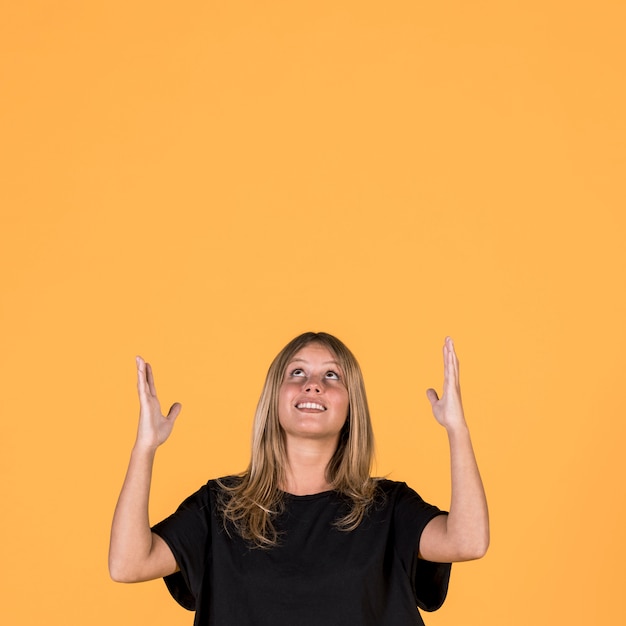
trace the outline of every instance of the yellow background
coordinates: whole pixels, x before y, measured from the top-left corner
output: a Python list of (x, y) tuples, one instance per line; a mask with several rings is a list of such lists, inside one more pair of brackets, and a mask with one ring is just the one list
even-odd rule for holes
[(174, 604), (160, 581), (127, 587), (109, 581), (106, 565), (109, 524), (134, 436), (137, 413), (134, 356), (139, 352), (154, 364), (161, 401), (185, 406), (172, 438), (158, 455), (152, 502), (153, 522), (165, 516), (208, 478), (240, 470), (246, 465), (252, 413), (271, 357), (293, 336), (308, 329), (332, 331), (352, 347), (364, 369), (377, 435), (377, 474), (405, 480), (431, 501), (447, 507), (449, 490), (446, 438), (431, 416), (424, 389), (441, 385), (441, 344), (446, 333), (454, 336), (461, 360), (464, 397), (492, 514), (492, 546), (485, 560), (454, 566), (449, 598), (440, 612), (425, 616), (428, 625), (623, 624), (626, 509), (624, 488), (625, 216), (625, 5), (622, 1), (438, 2), (83, 1), (5, 1), (0, 14), (2, 282), (1, 321), (2, 622), (6, 624), (189, 625), (193, 616)]

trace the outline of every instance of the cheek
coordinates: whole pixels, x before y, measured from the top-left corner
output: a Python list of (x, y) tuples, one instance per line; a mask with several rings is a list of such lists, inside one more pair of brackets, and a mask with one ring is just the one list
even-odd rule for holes
[(293, 394), (290, 391), (288, 386), (283, 385), (279, 390), (278, 399), (278, 416), (280, 421), (284, 415), (286, 411), (288, 411), (291, 406)]
[(349, 411), (349, 398), (347, 394), (346, 392), (346, 394), (342, 394), (341, 401), (339, 402), (339, 406), (341, 406), (341, 413), (344, 418), (347, 418)]

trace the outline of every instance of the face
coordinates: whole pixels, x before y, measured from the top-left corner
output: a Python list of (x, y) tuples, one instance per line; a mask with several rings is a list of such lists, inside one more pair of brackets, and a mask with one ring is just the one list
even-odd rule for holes
[(287, 366), (279, 392), (279, 422), (288, 437), (324, 439), (337, 442), (339, 438), (339, 434), (347, 418), (349, 407), (349, 397), (344, 379), (344, 375), (333, 353), (320, 344), (311, 343), (296, 353)]

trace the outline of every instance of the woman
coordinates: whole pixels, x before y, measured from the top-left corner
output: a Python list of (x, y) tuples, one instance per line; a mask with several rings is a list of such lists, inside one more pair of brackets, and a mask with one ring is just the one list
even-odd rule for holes
[(152, 467), (156, 450), (169, 436), (182, 406), (176, 402), (163, 417), (149, 364), (137, 357), (140, 416), (137, 438), (113, 520), (109, 560), (111, 578), (124, 583), (164, 577), (173, 596), (185, 607), (196, 611), (195, 625), (244, 626), (250, 625), (295, 626), (398, 626), (423, 624), (418, 609), (435, 610), (445, 599), (451, 562), (482, 558), (490, 541), (486, 501), (461, 403), (458, 362), (451, 338), (446, 338), (444, 349), (444, 385), (441, 399), (433, 389), (426, 391), (436, 419), (447, 431), (450, 444), (452, 493), (449, 515), (426, 503), (403, 483), (369, 477), (374, 444), (362, 375), (356, 359), (343, 343), (327, 333), (306, 333), (293, 339), (271, 363), (255, 416), (251, 462), (242, 475), (213, 480), (189, 497), (174, 514), (151, 529), (147, 513)]

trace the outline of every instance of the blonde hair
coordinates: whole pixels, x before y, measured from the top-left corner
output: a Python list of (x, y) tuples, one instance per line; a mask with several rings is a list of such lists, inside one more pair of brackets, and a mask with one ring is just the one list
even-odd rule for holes
[(283, 348), (270, 365), (254, 417), (251, 458), (248, 468), (234, 481), (219, 481), (222, 491), (220, 506), (226, 529), (229, 521), (241, 536), (256, 546), (268, 548), (277, 545), (279, 538), (272, 519), (283, 510), (283, 494), (279, 486), (284, 484), (284, 472), (287, 461), (284, 434), (279, 422), (278, 409), (279, 392), (287, 366), (296, 353), (309, 344), (318, 344), (328, 349), (337, 360), (342, 371), (349, 398), (348, 416), (340, 434), (337, 448), (326, 469), (326, 477), (333, 490), (343, 495), (350, 505), (349, 511), (334, 523), (343, 531), (353, 531), (360, 523), (374, 497), (375, 480), (370, 477), (374, 448), (372, 427), (362, 374), (356, 358), (340, 340), (330, 334), (307, 332), (296, 337)]

